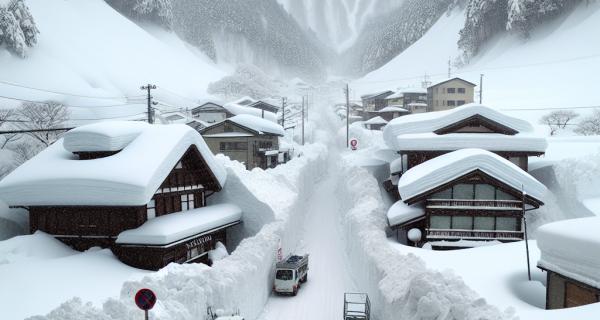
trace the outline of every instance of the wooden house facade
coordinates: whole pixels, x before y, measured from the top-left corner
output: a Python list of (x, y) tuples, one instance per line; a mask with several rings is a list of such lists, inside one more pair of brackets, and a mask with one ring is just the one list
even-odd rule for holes
[[(30, 232), (43, 231), (76, 250), (83, 251), (95, 246), (111, 249), (120, 260), (135, 267), (156, 270), (164, 265), (158, 253), (134, 264), (128, 260), (134, 253), (123, 249), (115, 242), (120, 234), (128, 230), (139, 228), (152, 219), (206, 206), (206, 197), (221, 190), (226, 178), (226, 171), (215, 159), (197, 131), (185, 125), (150, 125), (143, 123), (100, 123), (75, 129), (65, 135), (64, 139), (48, 148), (48, 152), (40, 154), (23, 165), (21, 170), (15, 170), (0, 186), (0, 197), (12, 206), (26, 208), (30, 216)], [(211, 233), (196, 236), (210, 236), (223, 242), (223, 228)], [(52, 171), (47, 173), (35, 169), (41, 165)], [(38, 172), (38, 176), (31, 176), (30, 172)], [(159, 139), (167, 135), (170, 139)], [(118, 135), (119, 130), (123, 131), (123, 135)]]
[(208, 102), (191, 110), (192, 111), (192, 117), (207, 123), (214, 123), (236, 116), (221, 105), (212, 102)]
[[(232, 159), (245, 164), (248, 171), (258, 167), (263, 169), (272, 168), (278, 165), (279, 143), (279, 137), (284, 135), (282, 127), (267, 120), (248, 115), (231, 118), (213, 125), (201, 131), (202, 135), (210, 149), (215, 155), (220, 153), (225, 155)], [(263, 123), (272, 129), (261, 128), (256, 126), (255, 123)], [(240, 119), (245, 120), (251, 119), (249, 121), (240, 121)]]
[(361, 99), (363, 103), (363, 121), (366, 121), (372, 118), (379, 116), (378, 111), (388, 106), (388, 102), (385, 98), (393, 94), (393, 91), (384, 91), (382, 92), (374, 93), (361, 96)]

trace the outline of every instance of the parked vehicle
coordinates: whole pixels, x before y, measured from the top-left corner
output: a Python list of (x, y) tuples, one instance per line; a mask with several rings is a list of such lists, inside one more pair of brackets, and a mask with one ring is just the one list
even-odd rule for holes
[(295, 296), (303, 283), (307, 281), (308, 263), (309, 254), (300, 255), (294, 255), (290, 254), (284, 259), (276, 264), (276, 271), (274, 283), (274, 291), (278, 294), (290, 294)]
[(344, 293), (344, 320), (370, 320), (370, 302), (367, 293)]

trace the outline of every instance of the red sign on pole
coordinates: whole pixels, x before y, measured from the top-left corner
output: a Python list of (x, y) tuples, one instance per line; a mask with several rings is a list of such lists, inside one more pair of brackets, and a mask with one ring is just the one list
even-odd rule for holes
[(135, 302), (137, 306), (141, 309), (146, 311), (152, 309), (155, 304), (157, 299), (155, 295), (151, 290), (147, 289), (142, 289), (137, 292), (137, 293), (135, 297)]
[(358, 141), (356, 139), (352, 139), (350, 142), (351, 148), (353, 150), (357, 150), (357, 145)]

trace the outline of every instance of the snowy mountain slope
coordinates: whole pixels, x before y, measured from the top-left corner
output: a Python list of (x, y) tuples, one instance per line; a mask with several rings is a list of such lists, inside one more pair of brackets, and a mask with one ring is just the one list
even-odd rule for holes
[(280, 3), (283, 4), (285, 8), (304, 29), (310, 28), (315, 31), (321, 41), (328, 44), (334, 48), (339, 52), (345, 50), (353, 44), (367, 21), (396, 8), (400, 6), (403, 1), (391, 0), (331, 0), (327, 1), (321, 0), (276, 0)]
[[(206, 97), (206, 87), (211, 81), (215, 81), (227, 75), (195, 49), (189, 46), (175, 35), (151, 24), (134, 23), (114, 10), (101, 0), (62, 1), (56, 0), (28, 0), (27, 5), (34, 16), (39, 32), (37, 45), (29, 49), (29, 56), (26, 60), (9, 54), (0, 45), (0, 81), (4, 81), (47, 90), (97, 97), (118, 97), (142, 95), (146, 93), (139, 88), (149, 83), (160, 86), (192, 100), (196, 100)], [(68, 96), (16, 87), (0, 83), (0, 91), (6, 96), (23, 99), (36, 100), (54, 99), (69, 105), (85, 106), (116, 105), (126, 103), (125, 99), (110, 100)], [(118, 108), (75, 109), (72, 118), (88, 119), (128, 115), (144, 112), (143, 100), (141, 106), (126, 106)], [(190, 107), (196, 104), (159, 89), (152, 92), (155, 98), (182, 107)], [(1, 99), (0, 106), (16, 106), (20, 102)]]
[[(496, 37), (483, 47), (479, 55), (472, 59), (470, 65), (458, 70), (453, 68), (452, 75), (479, 84), (480, 74), (484, 74), (483, 81), (483, 104), (502, 109), (520, 109), (508, 114), (536, 123), (537, 118), (548, 111), (527, 111), (522, 109), (530, 109), (591, 106), (598, 105), (597, 72), (600, 68), (600, 43), (595, 40), (600, 29), (600, 2), (594, 2), (588, 6), (584, 3), (575, 8), (573, 12), (545, 25), (539, 27), (531, 33), (531, 38), (525, 42), (516, 35), (504, 34)], [(422, 79), (426, 72), (434, 82), (448, 77), (448, 60), (458, 56), (459, 52), (456, 44), (465, 21), (464, 11), (456, 8), (449, 17), (443, 16), (422, 38), (383, 67), (354, 82), (351, 86), (359, 94), (406, 86), (420, 87)], [(583, 114), (589, 113), (586, 109), (578, 110)], [(547, 130), (539, 126), (537, 130)]]

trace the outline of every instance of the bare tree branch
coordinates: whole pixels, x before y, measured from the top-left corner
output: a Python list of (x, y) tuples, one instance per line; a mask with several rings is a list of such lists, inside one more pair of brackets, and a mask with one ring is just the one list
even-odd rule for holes
[[(56, 101), (45, 101), (43, 102), (23, 102), (17, 112), (20, 120), (26, 121), (19, 124), (20, 128), (23, 130), (43, 130), (63, 128), (65, 123), (70, 117), (71, 113), (67, 107)], [(46, 147), (49, 146), (60, 138), (65, 131), (47, 131), (43, 132), (31, 132), (25, 133), (45, 145)]]

